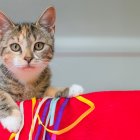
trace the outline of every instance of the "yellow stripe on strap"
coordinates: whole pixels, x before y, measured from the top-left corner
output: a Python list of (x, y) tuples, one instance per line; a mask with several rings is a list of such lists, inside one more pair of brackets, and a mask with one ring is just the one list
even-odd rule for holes
[(16, 133), (12, 133), (10, 136), (9, 140), (13, 140), (14, 137), (15, 139)]
[(32, 117), (33, 115), (33, 114), (36, 102), (36, 98), (34, 98), (36, 97), (32, 98)]
[(55, 130), (51, 130), (47, 128), (46, 127), (42, 122), (39, 116), (38, 114), (37, 117), (40, 125), (41, 124), (44, 128), (45, 130), (51, 133), (58, 135), (60, 135), (67, 132), (73, 128), (79, 123), (88, 115), (95, 109), (95, 107), (94, 103), (87, 99), (81, 96), (78, 96), (75, 98), (82, 102), (90, 106), (90, 108), (86, 111), (78, 118), (71, 124), (68, 126), (62, 129), (57, 131)]

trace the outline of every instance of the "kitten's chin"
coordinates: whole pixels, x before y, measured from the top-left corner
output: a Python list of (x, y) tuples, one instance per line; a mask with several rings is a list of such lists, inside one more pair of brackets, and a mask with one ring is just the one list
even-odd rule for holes
[(16, 79), (18, 79), (21, 83), (25, 84), (30, 83), (36, 80), (41, 73), (47, 66), (35, 66), (37, 67), (33, 66), (25, 66), (21, 67), (15, 67), (11, 69), (10, 69), (14, 75)]

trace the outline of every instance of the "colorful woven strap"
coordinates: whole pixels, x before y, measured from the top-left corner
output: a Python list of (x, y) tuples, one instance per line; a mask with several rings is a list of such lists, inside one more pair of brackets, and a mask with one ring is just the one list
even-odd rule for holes
[[(59, 126), (60, 123), (63, 115), (64, 110), (70, 99), (71, 98), (65, 98), (65, 99), (59, 110), (56, 120), (55, 124), (54, 125), (54, 130), (58, 130)], [(56, 134), (52, 134), (51, 139), (52, 140), (56, 140)]]
[[(41, 101), (41, 103), (40, 101), (37, 108), (32, 122), (32, 127), (31, 125), (32, 129), (33, 130), (34, 130), (37, 119), (37, 114), (39, 114), (40, 109), (42, 106), (47, 100), (48, 99), (50, 98), (48, 97), (44, 97)], [(30, 128), (29, 136), (28, 140), (32, 140), (32, 132)]]
[[(54, 125), (54, 130), (51, 130), (46, 127), (48, 125), (44, 125), (44, 120), (46, 117), (46, 112), (48, 109), (45, 108), (44, 113), (42, 114), (44, 114), (41, 118), (40, 120), (40, 116), (38, 114), (40, 109), (43, 104), (48, 98), (46, 98), (42, 99), (42, 100), (39, 104), (34, 117), (33, 120), (29, 134), (29, 140), (32, 140), (32, 135), (34, 130), (35, 124), (35, 123), (37, 120), (37, 118), (40, 125), (42, 125), (40, 126), (39, 127), (38, 132), (35, 137), (36, 140), (40, 134), (41, 128), (41, 126), (47, 131), (45, 132), (49, 132), (53, 134), (52, 137), (53, 140), (57, 139), (56, 138), (56, 135), (59, 135), (64, 133), (67, 132), (73, 128), (79, 123), (88, 115), (93, 111), (95, 107), (94, 104), (94, 103), (87, 99), (81, 96), (79, 96), (75, 98), (83, 103), (87, 104), (90, 108), (86, 111), (71, 124), (68, 126), (60, 130), (57, 130), (61, 120), (64, 109), (67, 104), (69, 100), (68, 98), (65, 99), (58, 113), (58, 116), (55, 124)], [(52, 105), (50, 105), (50, 114), (49, 112), (48, 117), (51, 123), (49, 124), (51, 125), (53, 124), (54, 118), (54, 113), (56, 105), (56, 104), (59, 99), (52, 99), (52, 102), (51, 100)], [(19, 134), (12, 133), (9, 139), (9, 140), (18, 139), (20, 132), (19, 133)], [(32, 114), (34, 110), (35, 108), (36, 100), (34, 97), (32, 100)], [(50, 103), (50, 101), (47, 101), (46, 104), (47, 106), (45, 107), (49, 108), (48, 107)], [(21, 104), (20, 105), (21, 107)], [(22, 105), (23, 107), (23, 104)]]
[(90, 106), (90, 108), (86, 111), (78, 118), (71, 124), (68, 126), (62, 129), (57, 131), (55, 130), (51, 130), (47, 128), (46, 127), (42, 122), (39, 116), (38, 114), (37, 117), (40, 125), (41, 124), (44, 128), (45, 130), (51, 133), (58, 135), (62, 134), (67, 132), (73, 128), (79, 123), (88, 115), (93, 111), (95, 107), (94, 103), (87, 99), (81, 96), (78, 96), (75, 98), (82, 102)]
[[(52, 100), (48, 99), (45, 105), (44, 112), (43, 110), (42, 119), (41, 117), (42, 122), (45, 122), (47, 111), (48, 113), (49, 106), (51, 101)], [(39, 139), (42, 128), (42, 127), (43, 126), (39, 125), (35, 136), (35, 140), (38, 140)]]
[[(53, 98), (50, 105), (49, 112), (47, 116), (46, 123), (45, 121), (45, 126), (49, 125), (48, 124), (48, 122), (51, 122), (49, 124), (51, 127), (54, 123), (54, 120), (56, 108), (56, 105), (60, 98)], [(44, 139), (50, 140), (51, 140), (51, 139), (47, 131), (45, 130), (43, 135), (43, 139), (46, 140)], [(42, 126), (41, 124), (40, 126)], [(48, 121), (48, 120), (49, 120), (50, 121)]]
[[(46, 120), (46, 127), (48, 125), (48, 122), (51, 127), (53, 125), (53, 122), (54, 122), (54, 117), (55, 115), (54, 114), (55, 114), (55, 108), (58, 100), (59, 100), (59, 98), (54, 98), (52, 100), (50, 106), (49, 112), (47, 116), (47, 120)], [(50, 122), (50, 123), (49, 122)]]

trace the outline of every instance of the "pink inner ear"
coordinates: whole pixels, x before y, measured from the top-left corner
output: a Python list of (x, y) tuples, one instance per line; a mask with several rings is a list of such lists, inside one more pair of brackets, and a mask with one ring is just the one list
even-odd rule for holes
[(44, 15), (42, 19), (42, 23), (43, 21), (46, 25), (53, 26), (54, 24), (55, 19), (54, 19), (53, 15), (49, 14), (51, 15)]
[(0, 27), (2, 27), (6, 22), (6, 20), (5, 20), (3, 15), (0, 14)]
[(51, 7), (47, 9), (43, 14), (39, 20), (39, 24), (44, 27), (46, 28), (49, 27), (53, 28), (55, 22), (55, 18), (56, 14), (55, 13), (55, 9), (52, 7)]

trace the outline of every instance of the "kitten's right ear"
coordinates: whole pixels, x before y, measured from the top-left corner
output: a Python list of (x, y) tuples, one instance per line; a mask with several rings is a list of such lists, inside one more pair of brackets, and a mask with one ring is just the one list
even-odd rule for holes
[(14, 24), (10, 21), (12, 20), (8, 20), (10, 19), (6, 16), (5, 15), (3, 12), (0, 12), (0, 39), (2, 35), (7, 31), (13, 27), (14, 27)]
[(54, 7), (48, 7), (50, 8), (46, 9), (39, 19), (36, 23), (36, 25), (38, 25), (42, 27), (48, 31), (49, 32), (54, 32), (55, 30), (55, 26), (56, 12)]

